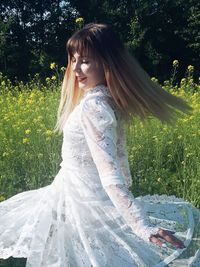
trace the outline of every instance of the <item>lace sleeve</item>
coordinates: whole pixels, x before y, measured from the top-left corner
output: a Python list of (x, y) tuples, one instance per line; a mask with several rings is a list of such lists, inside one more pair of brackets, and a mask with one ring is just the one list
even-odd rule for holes
[(128, 154), (126, 146), (125, 125), (124, 127), (119, 127), (119, 139), (117, 143), (118, 152), (118, 156), (120, 161), (120, 165), (122, 172), (124, 176), (125, 182), (127, 187), (130, 188), (132, 185), (132, 178), (129, 165), (128, 158)]
[(117, 133), (117, 123), (114, 112), (108, 104), (107, 102), (96, 97), (94, 98), (90, 98), (85, 100), (81, 114), (81, 122), (85, 137), (92, 156), (93, 160), (96, 165), (102, 185), (113, 203), (125, 220), (132, 229), (134, 233), (145, 240), (149, 240), (150, 235), (157, 233), (158, 229), (152, 225), (150, 223), (144, 211), (137, 200), (133, 196), (126, 186), (117, 157), (117, 149), (116, 145)]

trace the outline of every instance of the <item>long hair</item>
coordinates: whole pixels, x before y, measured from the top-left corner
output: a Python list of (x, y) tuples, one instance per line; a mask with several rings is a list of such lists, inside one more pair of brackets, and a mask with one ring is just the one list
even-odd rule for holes
[(114, 102), (121, 112), (122, 116), (126, 122), (130, 122), (134, 116), (138, 116), (142, 119), (146, 118), (149, 115), (153, 115), (163, 122), (171, 122), (176, 116), (178, 110), (188, 113), (192, 109), (184, 100), (173, 95), (164, 90), (162, 87), (152, 81), (148, 74), (143, 70), (137, 61), (128, 51), (120, 40), (117, 34), (112, 29), (110, 26), (103, 24), (89, 23), (80, 30), (74, 33), (67, 43), (68, 63), (62, 86), (60, 103), (58, 111), (58, 118), (55, 130), (61, 132), (66, 121), (69, 115), (79, 102), (83, 94), (82, 90), (79, 89), (75, 76), (72, 69), (71, 60), (76, 51), (79, 55), (84, 55), (92, 54), (96, 60), (99, 60), (103, 66), (107, 86)]

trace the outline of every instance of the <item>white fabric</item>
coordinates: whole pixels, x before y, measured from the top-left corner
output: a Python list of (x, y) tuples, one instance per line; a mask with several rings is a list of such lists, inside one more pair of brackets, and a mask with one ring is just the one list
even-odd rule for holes
[[(122, 144), (122, 136), (117, 134), (117, 121), (114, 112), (109, 105), (106, 100), (102, 100), (101, 96), (93, 96), (84, 101), (81, 114), (81, 122), (86, 139), (94, 162), (95, 162), (101, 181), (102, 185), (115, 206), (127, 222), (129, 222), (134, 232), (142, 238), (148, 241), (151, 234), (156, 234), (159, 228), (151, 226), (151, 225), (139, 203), (134, 198), (130, 191), (125, 188), (130, 185), (129, 181), (126, 183), (120, 167), (120, 161), (122, 164), (124, 173), (129, 175), (126, 179), (126, 181), (131, 179), (130, 176), (130, 171), (128, 165), (126, 164), (127, 160), (123, 153), (122, 146), (118, 147), (120, 156), (117, 155), (117, 141)], [(119, 129), (124, 129), (120, 127)]]
[[(27, 257), (26, 267), (100, 267), (169, 266), (200, 266), (200, 254), (199, 250), (200, 242), (200, 215), (198, 210), (188, 203), (175, 197), (159, 196), (147, 196), (135, 198), (128, 188), (131, 186), (132, 182), (126, 149), (124, 124), (121, 118), (120, 113), (113, 103), (107, 87), (103, 86), (97, 86), (86, 92), (80, 103), (69, 116), (64, 129), (61, 168), (52, 183), (45, 187), (20, 193), (0, 203), (0, 258), (17, 257)], [(186, 249), (177, 250), (169, 246), (160, 248), (148, 241), (149, 236), (157, 231), (158, 227), (174, 230), (177, 236), (185, 242)]]

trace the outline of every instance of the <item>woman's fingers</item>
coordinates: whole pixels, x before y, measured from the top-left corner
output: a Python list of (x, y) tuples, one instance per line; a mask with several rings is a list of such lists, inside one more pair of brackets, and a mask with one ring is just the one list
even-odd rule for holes
[(152, 235), (149, 239), (151, 242), (159, 246), (162, 246), (163, 244), (164, 243), (160, 241), (162, 240), (160, 240), (154, 235)]
[(170, 231), (166, 230), (160, 229), (158, 232), (159, 237), (163, 238), (165, 241), (170, 243), (174, 246), (178, 248), (183, 248), (185, 247), (183, 242), (174, 236)]
[(185, 247), (184, 243), (173, 235), (172, 233), (174, 233), (174, 232), (166, 230), (160, 229), (156, 235), (152, 235), (149, 240), (153, 243), (160, 246), (164, 246), (163, 242), (158, 238), (161, 238), (167, 242), (172, 244), (174, 247), (179, 248), (185, 248)]

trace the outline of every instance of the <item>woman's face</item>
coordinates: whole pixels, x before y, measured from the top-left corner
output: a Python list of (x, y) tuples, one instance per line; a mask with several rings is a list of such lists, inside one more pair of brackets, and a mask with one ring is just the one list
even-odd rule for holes
[(103, 68), (102, 64), (94, 59), (94, 57), (90, 56), (81, 56), (76, 52), (71, 59), (72, 63), (73, 70), (75, 73), (79, 88), (85, 90), (83, 91), (87, 91), (92, 88), (99, 84), (105, 84), (105, 77)]

